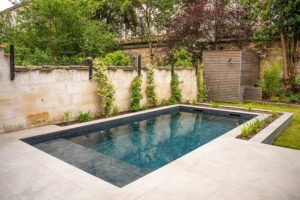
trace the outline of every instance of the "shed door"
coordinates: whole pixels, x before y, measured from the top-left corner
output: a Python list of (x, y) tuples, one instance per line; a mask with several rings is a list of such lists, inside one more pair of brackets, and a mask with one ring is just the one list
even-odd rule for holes
[(218, 51), (214, 52), (204, 52), (203, 58), (204, 62), (204, 79), (206, 83), (208, 90), (208, 99), (215, 101), (234, 102), (238, 102), (240, 98), (240, 74), (241, 70), (240, 65), (240, 55), (241, 55), (240, 51)]

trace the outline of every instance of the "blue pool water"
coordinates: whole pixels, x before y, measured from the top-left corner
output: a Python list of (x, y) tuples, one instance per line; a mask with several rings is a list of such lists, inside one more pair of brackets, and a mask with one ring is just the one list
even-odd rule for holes
[(125, 185), (165, 165), (212, 140), (247, 121), (240, 118), (233, 117), (212, 115), (201, 113), (177, 112), (176, 113), (164, 115), (158, 117), (121, 126), (74, 137), (56, 139), (36, 144), (36, 147), (65, 161), (85, 171), (120, 187)]

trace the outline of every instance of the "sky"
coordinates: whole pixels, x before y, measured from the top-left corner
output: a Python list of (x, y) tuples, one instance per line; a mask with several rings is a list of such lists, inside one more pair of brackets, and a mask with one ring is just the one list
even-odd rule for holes
[(0, 11), (1, 11), (7, 8), (12, 6), (12, 4), (7, 0), (0, 0)]

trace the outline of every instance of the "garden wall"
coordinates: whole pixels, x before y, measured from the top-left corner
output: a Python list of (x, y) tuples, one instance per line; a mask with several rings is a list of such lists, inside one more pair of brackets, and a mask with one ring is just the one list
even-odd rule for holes
[[(64, 121), (64, 113), (70, 112), (72, 118), (76, 118), (80, 111), (85, 112), (89, 111), (94, 114), (99, 114), (101, 110), (101, 101), (96, 94), (96, 83), (89, 79), (88, 68), (84, 66), (77, 66), (59, 67), (49, 66), (29, 68), (21, 67), (16, 67), (16, 76), (14, 81), (10, 81), (9, 74), (9, 58), (3, 54), (3, 49), (0, 48), (0, 133), (18, 130), (31, 127), (62, 122)], [(115, 103), (120, 111), (128, 111), (130, 103), (130, 85), (133, 78), (137, 75), (137, 71), (133, 68), (112, 68), (107, 69), (108, 76), (112, 81), (116, 89), (116, 98)], [(183, 82), (181, 85), (183, 98), (185, 100), (190, 100), (196, 98), (196, 79), (195, 70), (191, 69), (179, 69), (175, 71)], [(170, 70), (165, 68), (160, 68), (155, 70), (155, 81), (157, 85), (157, 93), (160, 100), (170, 98)], [(143, 82), (142, 89), (145, 96), (146, 80), (146, 71), (142, 70)], [(142, 102), (146, 103), (145, 97)]]

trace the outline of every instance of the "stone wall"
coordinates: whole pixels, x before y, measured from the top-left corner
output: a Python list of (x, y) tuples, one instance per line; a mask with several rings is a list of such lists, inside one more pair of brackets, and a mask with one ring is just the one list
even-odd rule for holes
[[(0, 133), (18, 130), (26, 128), (62, 122), (65, 120), (64, 113), (71, 113), (71, 118), (75, 119), (81, 111), (86, 112), (90, 111), (94, 115), (99, 114), (101, 110), (101, 101), (96, 94), (96, 83), (89, 79), (88, 68), (84, 66), (55, 67), (51, 66), (45, 67), (16, 67), (16, 76), (14, 81), (10, 81), (9, 74), (9, 57), (3, 55), (3, 49), (0, 48)], [(131, 82), (138, 72), (133, 68), (110, 68), (106, 71), (108, 76), (112, 81), (116, 89), (116, 97), (115, 104), (120, 111), (128, 111), (130, 103), (130, 88)], [(196, 75), (194, 69), (180, 69), (176, 70), (182, 82), (181, 87), (184, 100), (190, 100), (196, 98)], [(169, 69), (165, 68), (160, 68), (155, 70), (155, 81), (157, 85), (157, 93), (160, 100), (170, 98), (170, 79), (171, 73)], [(146, 81), (146, 70), (142, 71), (143, 79), (142, 90), (145, 97)], [(144, 98), (141, 103), (146, 104), (146, 99)]]

